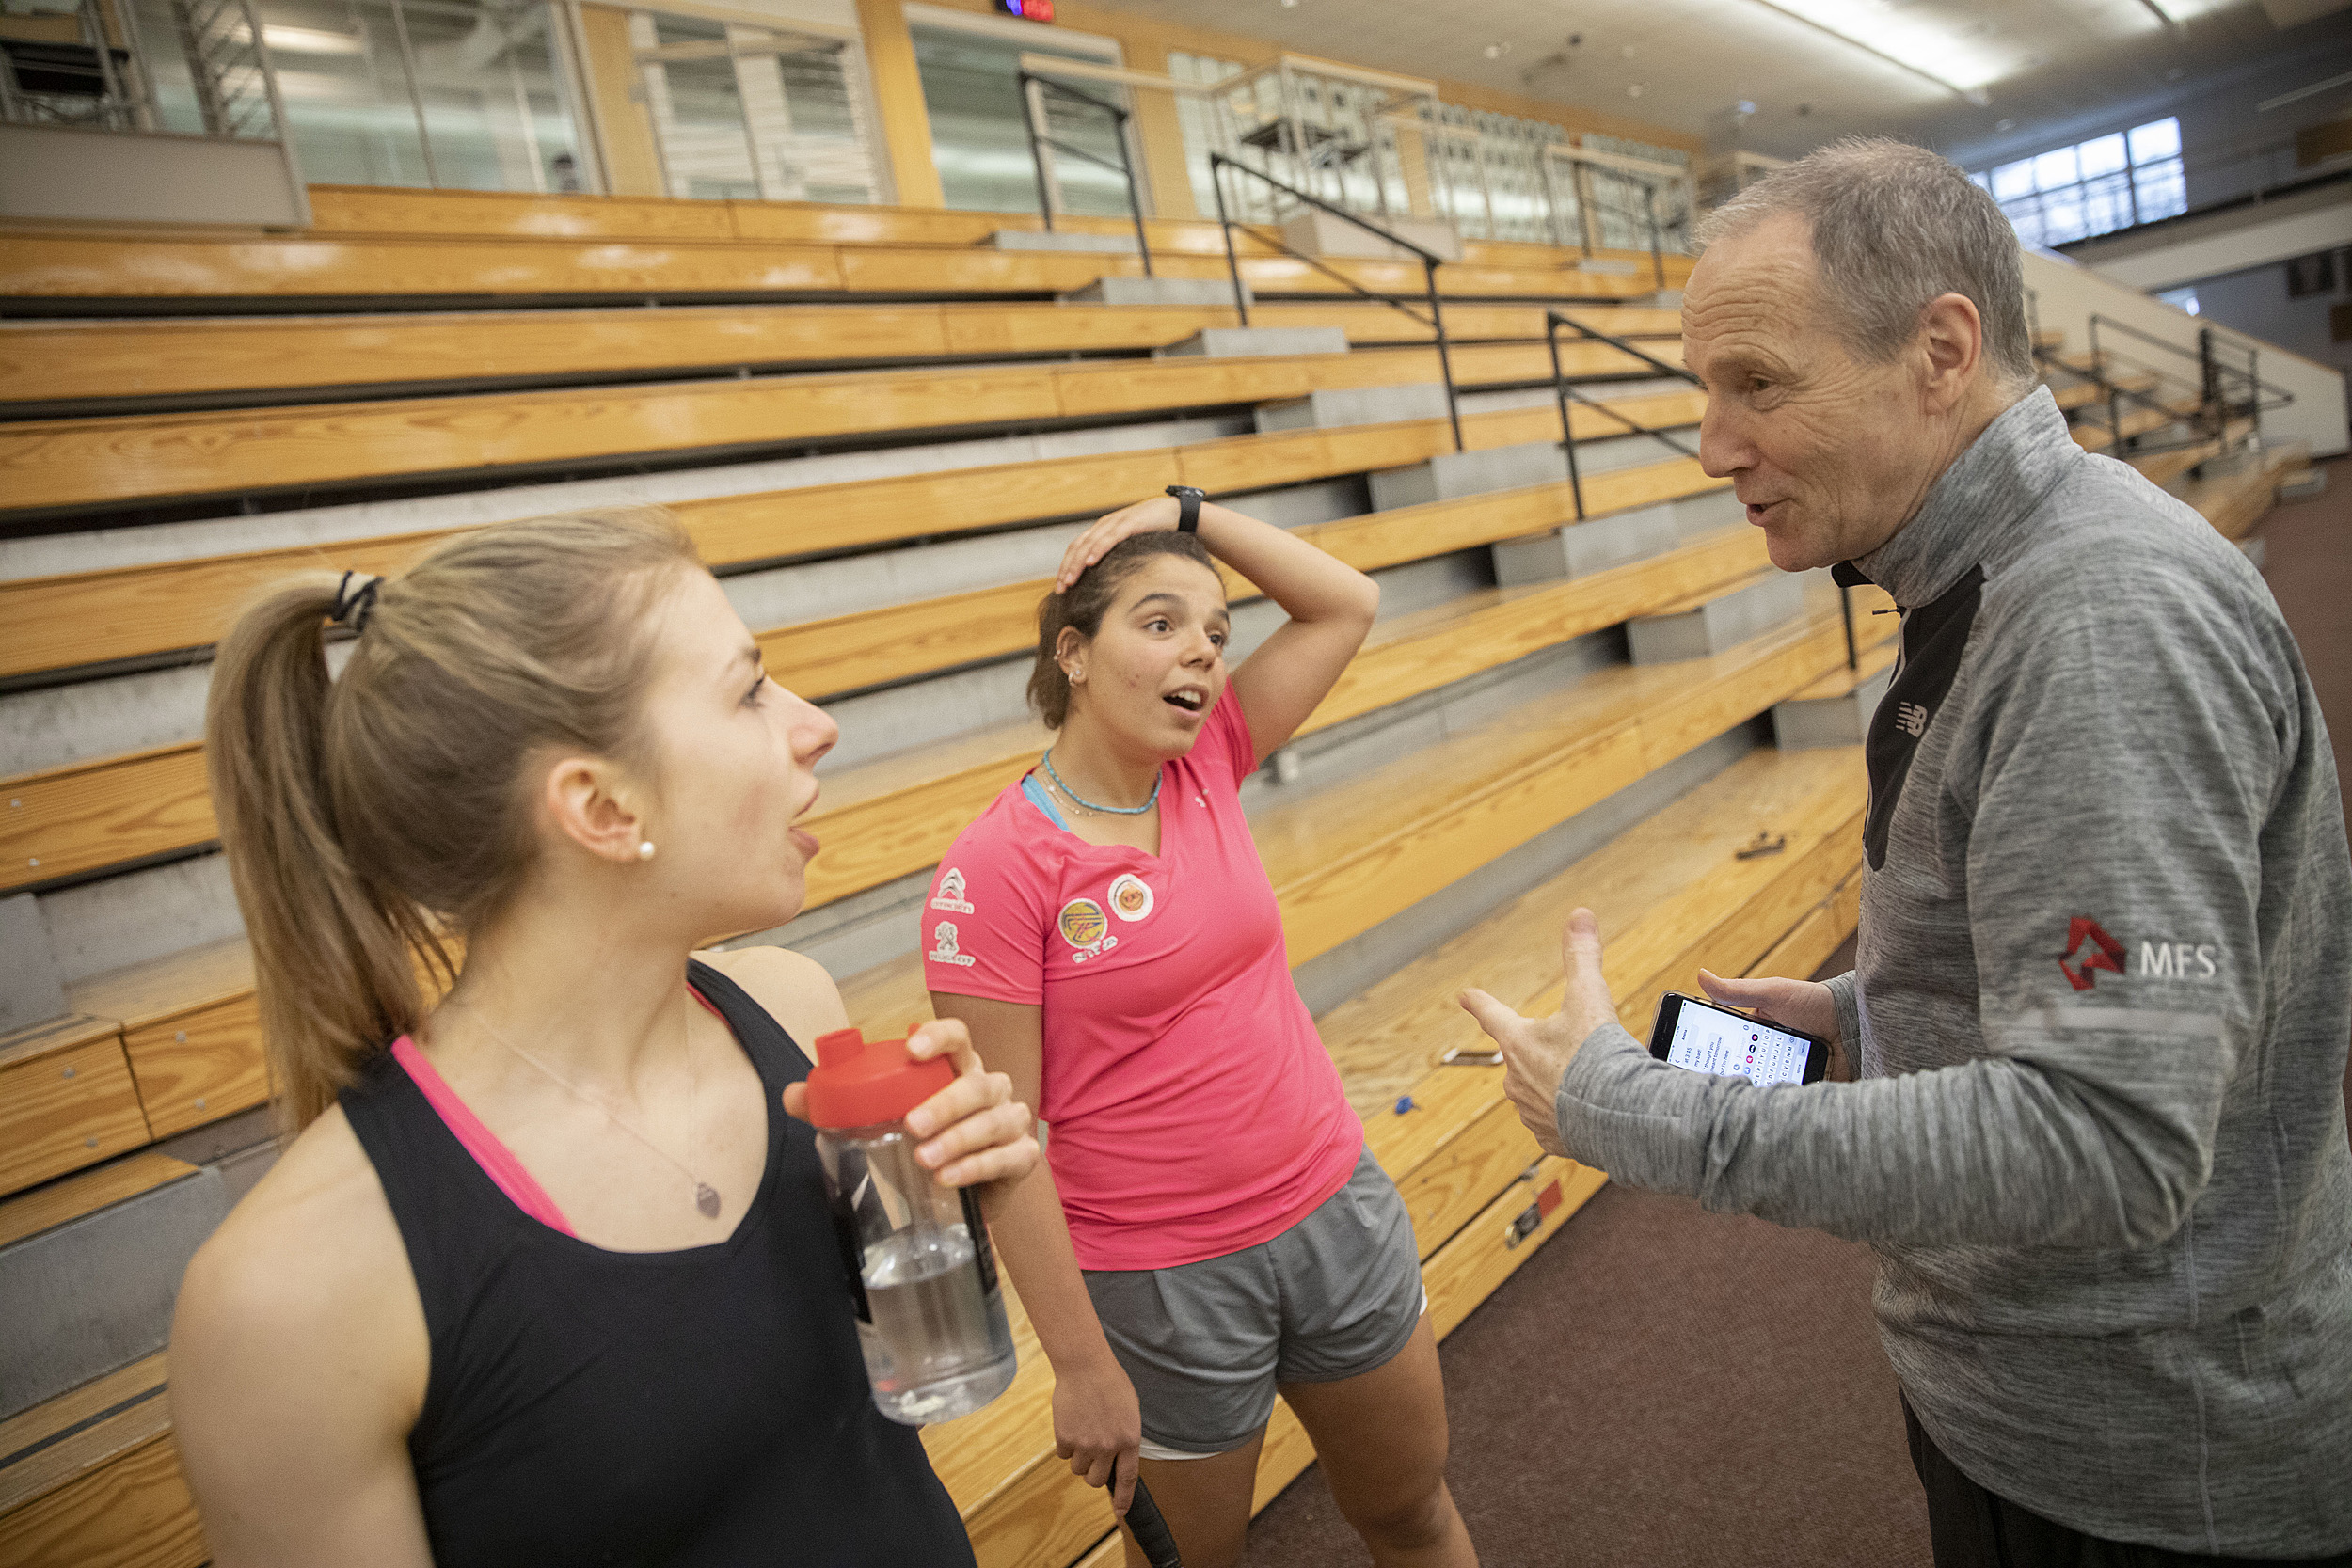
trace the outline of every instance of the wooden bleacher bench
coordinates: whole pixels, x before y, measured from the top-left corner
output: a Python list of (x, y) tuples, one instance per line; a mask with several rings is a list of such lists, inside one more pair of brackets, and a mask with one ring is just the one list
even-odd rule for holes
[[(975, 247), (830, 245), (702, 239), (653, 242), (543, 237), (397, 236), (25, 228), (0, 236), (0, 293), (22, 311), (34, 302), (72, 300), (86, 314), (93, 302), (137, 300), (188, 305), (307, 300), (321, 308), (358, 304), (375, 309), (456, 300), (805, 296), (880, 295), (1055, 295), (1081, 289), (1104, 277), (1141, 277), (1141, 259), (1132, 254), (1003, 251)], [(1658, 286), (1647, 277), (1448, 263), (1439, 269), (1440, 294), (1458, 298), (1603, 302), (1647, 297)], [(1259, 294), (1318, 297), (1348, 294), (1350, 284), (1373, 292), (1418, 296), (1425, 287), (1421, 264), (1333, 258), (1318, 264), (1280, 255), (1241, 258), (1242, 279)], [(1229, 277), (1222, 254), (1154, 255), (1157, 277), (1214, 281)]]
[[(1404, 464), (1453, 450), (1445, 420), (1391, 424), (1237, 436), (1181, 446), (1003, 465), (680, 502), (674, 506), (708, 565), (722, 569), (1107, 509), (1178, 479), (1224, 495)], [(218, 638), (237, 606), (257, 588), (290, 571), (314, 567), (393, 571), (449, 532), (434, 531), (0, 582), (0, 677), (106, 664), (204, 647)], [(1466, 416), (1464, 432), (1472, 446), (1503, 445), (1557, 431), (1556, 414), (1542, 408)], [(1643, 423), (1673, 424), (1695, 416), (1692, 395), (1673, 393), (1613, 403)], [(1595, 475), (1589, 508), (1644, 504), (1616, 474)], [(1598, 410), (1580, 408), (1572, 415), (1581, 436), (1612, 434), (1616, 423)]]
[[(649, 311), (634, 305), (584, 309), (0, 323), (0, 403), (47, 407), (103, 400), (230, 398), (342, 388), (390, 392), (403, 385), (505, 384), (795, 366), (1145, 351), (1177, 343), (1202, 329), (1237, 325), (1232, 309), (1203, 307), (914, 303), (891, 305), (690, 306)], [(1430, 329), (1379, 304), (1269, 304), (1251, 312), (1256, 326), (1339, 326), (1354, 344), (1429, 342)], [(1463, 349), (1484, 342), (1533, 342), (1544, 335), (1540, 307), (1464, 306), (1447, 313), (1448, 335)], [(1602, 332), (1670, 339), (1678, 333), (1676, 311), (1601, 308), (1579, 313)], [(1642, 372), (1645, 368), (1604, 343), (1563, 342), (1563, 368), (1573, 376)], [(1647, 350), (1671, 360), (1678, 350), (1666, 341)]]
[[(771, 201), (575, 196), (554, 197), (465, 191), (421, 192), (407, 188), (310, 185), (313, 233), (784, 242), (796, 244), (968, 247), (986, 244), (998, 231), (1035, 232), (1044, 226), (1036, 214)], [(1464, 244), (1464, 264), (1508, 269), (1573, 268), (1581, 253), (1541, 244), (1470, 241)], [(1201, 219), (1146, 219), (1147, 238), (1153, 254), (1224, 255), (1225, 237), (1219, 225)], [(1064, 215), (1056, 220), (1059, 232), (1094, 234), (1123, 242), (1134, 233), (1129, 219)], [(1237, 255), (1279, 255), (1280, 248), (1253, 225), (1237, 225), (1232, 237)], [(1678, 286), (1692, 262), (1690, 257), (1664, 258), (1668, 283)], [(1647, 252), (1600, 250), (1596, 257), (1649, 264)]]
[(2143, 393), (2154, 390), (2158, 379), (2152, 373), (2140, 372), (2096, 379), (2085, 379), (2053, 390), (2054, 401), (2061, 410), (2075, 410), (2105, 402), (2111, 388), (2118, 392)]
[[(0, 426), (0, 471), (12, 507), (28, 512), (101, 508), (153, 499), (367, 483), (385, 480), (537, 469), (693, 452), (712, 460), (844, 436), (918, 434), (1267, 402), (1327, 388), (1379, 387), (1439, 379), (1435, 350), (1411, 346), (1329, 356), (997, 365), (708, 380), (640, 387), (543, 390), (199, 412), (18, 421)], [(1541, 345), (1482, 345), (1456, 355), (1457, 377), (1522, 384), (1549, 375)], [(1684, 423), (1696, 419), (1698, 394), (1679, 391), (1628, 403), (1645, 422)], [(1464, 427), (1521, 429), (1528, 420), (1468, 415)], [(1572, 416), (1604, 433), (1608, 419), (1581, 404)]]

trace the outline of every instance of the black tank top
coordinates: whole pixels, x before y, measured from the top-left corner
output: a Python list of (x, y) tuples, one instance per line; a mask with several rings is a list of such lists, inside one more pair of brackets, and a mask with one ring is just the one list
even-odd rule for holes
[(382, 1182), (421, 1296), (431, 1346), (429, 1387), (408, 1445), (437, 1568), (510, 1568), (581, 1564), (971, 1565), (968, 1538), (914, 1430), (883, 1418), (870, 1399), (812, 1132), (781, 1110), (781, 1090), (807, 1073), (805, 1055), (766, 1011), (715, 969), (692, 962), (689, 975), (755, 1063), (768, 1097), (769, 1146), (762, 1185), (730, 1240), (655, 1254), (607, 1251), (531, 1219), (495, 1185), (388, 1052), (340, 1100)]

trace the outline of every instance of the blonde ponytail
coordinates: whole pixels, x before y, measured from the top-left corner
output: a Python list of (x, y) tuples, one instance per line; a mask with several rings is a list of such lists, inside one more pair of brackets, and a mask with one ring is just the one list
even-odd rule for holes
[(321, 1115), (375, 1053), (420, 1022), (426, 1005), (419, 969), (440, 984), (455, 978), (451, 943), (492, 914), (512, 892), (532, 853), (530, 812), (518, 784), (525, 760), (548, 745), (624, 756), (635, 746), (653, 648), (649, 611), (679, 568), (696, 563), (691, 541), (666, 512), (641, 509), (566, 515), (484, 528), (443, 544), (376, 591), (342, 676), (330, 677), (324, 637), (347, 583), (335, 573), (308, 574), (266, 592), (244, 611), (218, 650), (208, 698), (206, 759), (215, 815), (254, 956), (261, 1019), (283, 1122), (294, 1132)]

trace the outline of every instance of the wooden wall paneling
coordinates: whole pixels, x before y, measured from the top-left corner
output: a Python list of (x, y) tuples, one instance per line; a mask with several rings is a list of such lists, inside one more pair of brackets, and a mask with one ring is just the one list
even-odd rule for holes
[(203, 842), (215, 836), (199, 742), (190, 742), (124, 756), (77, 764), (0, 781), (8, 805), (0, 813), (0, 894)]
[[(585, 3), (579, 8), (583, 57), (580, 63), (599, 151), (611, 189), (619, 196), (647, 197), (664, 195), (664, 180), (655, 133), (636, 67), (625, 8)], [(583, 203), (565, 203), (543, 219), (534, 214), (516, 214), (520, 222), (596, 222), (598, 215), (580, 211)], [(311, 187), (314, 228), (320, 227), (321, 187)], [(629, 218), (660, 220), (671, 214), (624, 210)], [(678, 214), (678, 220), (689, 224), (708, 219), (705, 214)], [(330, 199), (325, 206), (330, 221), (339, 215), (339, 204)], [(397, 214), (365, 217), (363, 221), (401, 221)], [(468, 215), (479, 223), (490, 215)]]
[(124, 1031), (124, 1047), (152, 1134), (162, 1138), (267, 1101), (271, 1084), (263, 1051), (257, 997), (250, 993)]
[(119, 1037), (112, 1037), (0, 1066), (0, 1194), (14, 1192), (144, 1146), (152, 1140)]
[(911, 35), (899, 0), (855, 0), (860, 35), (873, 92), (895, 203), (909, 207), (943, 207), (944, 195), (934, 164), (929, 120)]

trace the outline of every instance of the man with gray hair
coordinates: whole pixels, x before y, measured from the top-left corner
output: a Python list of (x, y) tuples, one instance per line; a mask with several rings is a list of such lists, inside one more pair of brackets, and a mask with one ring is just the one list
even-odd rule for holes
[(1882, 1263), (1874, 1305), (1899, 1385), (1939, 1566), (2352, 1560), (2352, 1165), (2342, 1089), (2352, 1026), (2352, 867), (2328, 739), (2296, 647), (2259, 574), (2196, 513), (2121, 463), (2081, 451), (2033, 371), (2016, 240), (1993, 201), (1941, 158), (1887, 141), (1832, 146), (1771, 177), (1720, 210), (1685, 296), (1685, 358), (1708, 389), (1701, 461), (1730, 479), (1782, 569), (1837, 568), (1884, 586), (1903, 610), (1900, 666), (1868, 730), (1864, 895), (1855, 970), (1833, 981), (1702, 979), (1715, 999), (1842, 1043), (1860, 1081), (1768, 1087), (1660, 1063), (1616, 1023), (1590, 911), (1570, 916), (1561, 1013), (1530, 1021), (1476, 990), (1463, 1001), (1505, 1051), (1512, 1096), (1541, 1142), (1636, 1185), (1870, 1243)]

